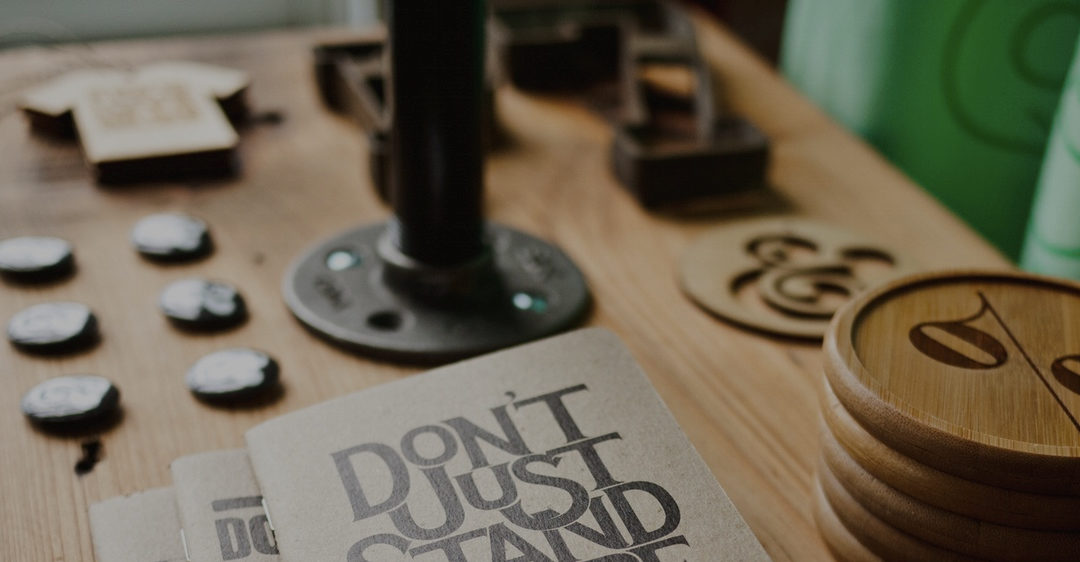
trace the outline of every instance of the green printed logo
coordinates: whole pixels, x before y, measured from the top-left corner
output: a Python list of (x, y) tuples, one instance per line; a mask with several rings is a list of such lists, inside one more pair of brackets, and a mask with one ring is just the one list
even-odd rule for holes
[(1080, 1), (1066, 0), (1045, 2), (977, 0), (968, 0), (961, 8), (947, 36), (942, 67), (942, 82), (946, 103), (957, 124), (969, 134), (985, 143), (1007, 151), (1042, 156), (1068, 64), (1062, 59), (1071, 55), (1060, 47), (1073, 44), (1080, 24)]

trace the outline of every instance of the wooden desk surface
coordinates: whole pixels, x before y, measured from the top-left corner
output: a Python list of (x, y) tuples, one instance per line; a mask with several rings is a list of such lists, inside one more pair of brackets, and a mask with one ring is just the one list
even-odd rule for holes
[[(92, 352), (63, 359), (37, 359), (0, 347), (0, 560), (93, 560), (86, 506), (107, 497), (171, 483), (167, 464), (176, 456), (243, 445), (243, 432), (266, 418), (419, 371), (349, 355), (315, 340), (296, 323), (283, 305), (279, 289), (286, 265), (307, 245), (354, 225), (384, 219), (389, 211), (377, 201), (367, 178), (363, 141), (353, 125), (323, 108), (311, 77), (310, 47), (326, 32), (278, 32), (219, 38), (117, 43), (88, 48), (15, 50), (0, 56), (0, 237), (31, 233), (59, 235), (75, 243), (79, 270), (74, 279), (41, 289), (0, 285), (0, 320), (29, 304), (56, 299), (80, 300), (98, 311), (104, 342)], [(489, 159), (487, 207), (491, 218), (552, 240), (576, 259), (591, 283), (596, 305), (588, 323), (612, 328), (627, 343), (687, 433), (765, 547), (777, 561), (829, 559), (811, 518), (811, 478), (816, 459), (821, 360), (818, 345), (793, 343), (745, 332), (709, 316), (681, 295), (676, 280), (676, 262), (691, 240), (726, 217), (677, 218), (645, 212), (612, 178), (609, 168), (610, 126), (573, 101), (532, 96), (505, 87), (498, 92), (498, 111), (515, 144)], [(282, 123), (254, 125), (242, 133), (243, 176), (236, 182), (103, 188), (90, 182), (76, 145), (33, 137), (13, 104), (18, 89), (65, 69), (95, 61), (123, 64), (167, 58), (202, 60), (248, 70), (254, 78), (250, 99), (256, 111), (280, 111)], [(785, 204), (772, 212), (814, 217), (861, 230), (907, 251), (925, 267), (1008, 266), (1000, 255), (861, 142), (825, 117), (739, 42), (715, 24), (701, 22), (700, 41), (724, 83), (731, 107), (759, 125), (774, 140), (770, 178)], [(72, 469), (80, 455), (80, 441), (37, 433), (23, 418), (17, 404), (22, 392), (49, 376), (87, 371), (112, 378), (121, 389), (125, 420), (103, 436), (104, 460), (88, 475), (77, 477)], [(262, 409), (233, 411), (210, 408), (193, 399), (183, 385), (183, 373), (202, 354), (231, 345), (251, 345), (271, 351), (281, 362), (286, 391), (282, 400)], [(171, 328), (156, 308), (158, 293), (170, 280), (193, 274), (234, 281), (246, 295), (253, 317), (242, 329), (214, 336), (188, 336)], [(212, 258), (189, 265), (157, 266), (138, 258), (127, 240), (131, 225), (145, 213), (186, 210), (209, 221), (218, 247)]]

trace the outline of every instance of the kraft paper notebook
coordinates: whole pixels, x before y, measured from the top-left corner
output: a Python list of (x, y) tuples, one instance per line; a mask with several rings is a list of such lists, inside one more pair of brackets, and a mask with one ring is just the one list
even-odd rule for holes
[(292, 561), (553, 561), (592, 560), (609, 562), (767, 560), (766, 554), (623, 345), (609, 332), (593, 328), (467, 361), (336, 399), (262, 423), (247, 433), (248, 451), (273, 524), (282, 559)]
[(272, 562), (278, 560), (276, 543), (262, 505), (262, 496), (244, 449), (211, 452), (181, 457), (170, 464), (181, 526), (188, 556), (192, 562), (219, 562), (237, 560), (248, 562)]
[(126, 496), (113, 498), (91, 505), (89, 513), (95, 555), (97, 562), (184, 562), (186, 559), (181, 540), (174, 490), (170, 488), (158, 488)]

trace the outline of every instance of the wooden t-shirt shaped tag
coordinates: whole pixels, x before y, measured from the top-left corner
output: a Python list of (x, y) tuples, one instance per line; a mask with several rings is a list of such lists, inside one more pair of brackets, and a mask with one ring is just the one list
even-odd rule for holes
[(35, 131), (56, 135), (78, 134), (86, 160), (100, 182), (107, 183), (169, 179), (180, 177), (229, 175), (234, 171), (233, 160), (239, 137), (230, 120), (237, 122), (246, 114), (245, 94), (249, 79), (245, 72), (193, 62), (159, 62), (128, 70), (102, 68), (78, 70), (59, 77), (26, 93), (19, 106), (28, 116)]

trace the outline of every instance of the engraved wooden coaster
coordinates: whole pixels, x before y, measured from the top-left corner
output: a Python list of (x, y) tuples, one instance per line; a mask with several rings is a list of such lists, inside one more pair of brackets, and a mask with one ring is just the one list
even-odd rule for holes
[(821, 490), (821, 484), (815, 480), (813, 484), (813, 500), (812, 515), (826, 545), (835, 557), (844, 562), (877, 562), (882, 559), (868, 549), (843, 525)]
[(244, 96), (248, 83), (248, 75), (239, 71), (194, 62), (159, 62), (130, 70), (99, 68), (74, 71), (28, 91), (19, 103), (36, 131), (66, 136), (77, 133), (86, 159), (100, 181), (108, 183), (198, 175), (219, 175), (233, 172), (233, 153), (239, 137), (229, 121), (241, 119), (246, 112)]
[(697, 304), (719, 317), (742, 327), (775, 335), (807, 339), (821, 339), (832, 315), (848, 299), (869, 285), (911, 271), (911, 265), (898, 254), (858, 234), (807, 219), (788, 217), (747, 220), (729, 224), (706, 233), (686, 252), (681, 261), (681, 285), (685, 293)]
[(827, 431), (823, 436), (822, 455), (829, 469), (856, 501), (885, 523), (928, 543), (959, 553), (992, 560), (1025, 560), (1029, 559), (1065, 561), (1075, 560), (1080, 554), (1080, 533), (1041, 531), (997, 525), (937, 508), (906, 495), (883, 483), (856, 463)]
[(941, 548), (916, 538), (884, 522), (856, 501), (831, 472), (824, 462), (820, 460), (815, 485), (820, 487), (823, 496), (822, 500), (831, 508), (845, 529), (871, 552), (885, 560), (896, 560), (900, 561), (923, 560), (965, 562), (971, 562), (978, 559)]
[(886, 485), (921, 502), (962, 515), (1001, 525), (1047, 531), (1080, 531), (1080, 496), (1033, 494), (986, 485), (945, 473), (918, 462), (890, 448), (872, 436), (846, 411), (825, 380), (823, 412), (825, 426), (822, 430), (822, 443), (835, 443), (862, 468)]
[(1080, 285), (1018, 273), (1000, 272), (946, 272), (919, 275), (897, 280), (859, 297), (838, 313), (825, 339), (825, 373), (839, 401), (869, 433), (896, 451), (942, 471), (985, 484), (1045, 494), (1080, 495), (1080, 342)]

